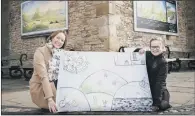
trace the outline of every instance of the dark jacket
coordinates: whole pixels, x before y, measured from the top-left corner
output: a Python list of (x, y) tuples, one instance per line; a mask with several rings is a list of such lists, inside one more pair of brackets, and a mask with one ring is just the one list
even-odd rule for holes
[[(162, 97), (162, 95), (163, 91), (167, 89), (166, 86), (166, 81), (168, 70), (168, 64), (165, 59), (163, 54), (161, 54), (157, 56), (151, 55), (153, 54), (149, 51), (146, 51), (146, 63), (148, 75), (149, 78), (150, 86), (151, 91), (153, 100), (153, 105), (157, 106), (161, 103)], [(141, 49), (139, 48), (134, 51), (135, 52), (137, 52)]]

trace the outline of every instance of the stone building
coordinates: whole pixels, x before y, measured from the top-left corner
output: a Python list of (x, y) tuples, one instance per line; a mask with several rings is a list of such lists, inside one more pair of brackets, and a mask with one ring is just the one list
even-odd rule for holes
[[(133, 1), (68, 1), (68, 8), (69, 32), (68, 47), (74, 48), (75, 50), (84, 51), (118, 51), (120, 46), (139, 47), (143, 47), (148, 46), (149, 40), (153, 37), (162, 37), (166, 44), (170, 46), (173, 51), (187, 51), (195, 49), (195, 6), (194, 8), (195, 1), (178, 1), (178, 14), (179, 36), (170, 36), (166, 35), (149, 33), (141, 32), (135, 32), (133, 26), (134, 28), (133, 13)], [(21, 1), (11, 1), (3, 0), (2, 3), (3, 7), (2, 12), (3, 12), (2, 19), (2, 57), (12, 53), (22, 53), (33, 54), (36, 48), (40, 46), (45, 44), (46, 37), (38, 37), (22, 39), (21, 36), (20, 7)]]

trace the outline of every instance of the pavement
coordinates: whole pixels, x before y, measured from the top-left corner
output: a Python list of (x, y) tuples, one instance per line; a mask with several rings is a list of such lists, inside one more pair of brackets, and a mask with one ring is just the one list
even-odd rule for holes
[[(57, 113), (60, 114), (105, 114), (103, 115), (110, 114), (116, 114), (118, 115), (123, 114), (127, 115), (136, 114), (143, 115), (147, 114), (170, 115), (195, 115), (195, 81), (194, 83), (195, 77), (195, 71), (187, 71), (183, 72), (172, 72), (168, 75), (167, 80), (167, 86), (170, 93), (170, 103), (173, 107), (167, 110), (168, 111), (160, 112), (75, 112)], [(13, 115), (17, 114), (18, 115), (32, 115), (37, 114), (35, 115), (46, 114), (52, 114), (50, 113), (44, 112), (38, 108), (35, 104), (32, 103), (29, 91), (29, 83), (24, 78), (18, 79), (3, 78), (1, 81), (2, 81), (2, 87), (1, 91), (2, 95), (1, 106), (1, 111), (2, 115), (7, 115), (5, 114)]]

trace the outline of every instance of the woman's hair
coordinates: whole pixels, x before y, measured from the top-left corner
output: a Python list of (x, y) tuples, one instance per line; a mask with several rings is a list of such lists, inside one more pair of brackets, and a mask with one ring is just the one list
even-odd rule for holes
[(47, 43), (53, 39), (57, 34), (62, 33), (65, 35), (65, 40), (63, 46), (60, 48), (65, 48), (65, 47), (67, 43), (67, 40), (68, 36), (67, 38), (68, 34), (68, 30), (63, 31), (65, 30), (58, 30), (60, 31), (56, 31), (51, 34), (47, 39)]

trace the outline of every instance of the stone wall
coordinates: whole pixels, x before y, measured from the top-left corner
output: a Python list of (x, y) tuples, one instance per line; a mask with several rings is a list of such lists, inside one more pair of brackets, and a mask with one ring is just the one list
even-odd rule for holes
[(109, 37), (108, 32), (108, 12), (109, 8), (108, 3), (107, 1), (69, 1), (69, 42), (68, 40), (70, 46), (76, 49), (74, 50), (91, 51), (107, 51), (109, 43), (108, 42)]
[[(68, 24), (69, 30), (69, 37), (67, 48), (74, 48), (75, 50), (92, 51), (108, 51), (108, 44), (109, 46), (108, 40), (109, 36), (108, 35), (108, 12), (109, 8), (108, 3), (107, 1), (92, 1), (94, 2), (88, 1), (69, 1), (68, 4), (69, 26)], [(10, 1), (9, 16), (9, 32), (11, 45), (11, 49), (10, 53), (24, 53), (33, 54), (36, 48), (44, 45), (46, 41), (46, 37), (38, 37), (22, 39), (21, 37), (21, 33), (20, 26), (21, 25), (20, 18), (20, 7), (21, 1)]]
[(8, 19), (9, 14), (8, 16), (9, 2), (6, 0), (2, 0), (1, 2), (2, 6), (1, 8), (2, 12), (2, 16), (1, 21), (2, 21), (1, 26), (2, 30), (1, 31), (1, 55), (2, 57), (10, 55), (9, 54), (9, 49), (10, 45), (9, 42), (10, 44), (9, 34), (8, 29), (9, 31), (8, 26), (8, 21), (9, 17)]
[(36, 48), (43, 45), (45, 42), (45, 37), (30, 38), (22, 39), (21, 36), (21, 30), (20, 25), (21, 27), (20, 15), (21, 17), (20, 12), (21, 12), (20, 5), (21, 2), (19, 1), (10, 1), (9, 6), (9, 33), (10, 41), (11, 45), (10, 54), (18, 53), (19, 54), (23, 53), (32, 54), (34, 53)]
[(167, 42), (168, 45), (173, 48), (173, 51), (184, 51), (188, 50), (195, 49), (195, 21), (194, 23), (195, 17), (195, 6), (194, 8), (195, 1), (178, 1), (178, 11), (179, 29), (179, 37), (173, 36), (168, 36), (167, 39), (168, 39)]
[(179, 35), (177, 36), (170, 36), (166, 35), (156, 34), (141, 32), (135, 32), (134, 29), (134, 21), (133, 17), (134, 13), (133, 6), (133, 1), (113, 1), (109, 2), (109, 4), (110, 8), (109, 21), (113, 23), (109, 24), (111, 25), (110, 30), (111, 36), (110, 40), (111, 42), (110, 44), (117, 46), (116, 48), (111, 48), (116, 50), (118, 46), (139, 47), (147, 47), (151, 38), (156, 37), (161, 37), (168, 46), (170, 46), (170, 49), (174, 51), (183, 51), (191, 49), (195, 49), (195, 43), (194, 45), (195, 37), (195, 31), (194, 22), (195, 15), (194, 11), (195, 11), (193, 4), (194, 1), (187, 1), (189, 2), (182, 1), (178, 1), (178, 9)]
[[(169, 36), (157, 34), (148, 33), (140, 32), (135, 32), (133, 26), (134, 26), (133, 15), (133, 1), (72, 1), (68, 1), (69, 29), (69, 36), (67, 48), (71, 47), (79, 51), (118, 51), (119, 46), (140, 47), (144, 47), (148, 46), (149, 40), (153, 37), (162, 37), (165, 43), (170, 46), (173, 50), (177, 51), (181, 51), (195, 48), (195, 25), (194, 20), (195, 16), (194, 14), (195, 8), (193, 5), (195, 1), (178, 1), (178, 6), (179, 32), (179, 36)], [(34, 53), (36, 48), (45, 44), (46, 37), (37, 37), (33, 38), (21, 39), (20, 22), (20, 1), (10, 1), (9, 8), (9, 34), (11, 45), (11, 53), (26, 53), (30, 54)]]

